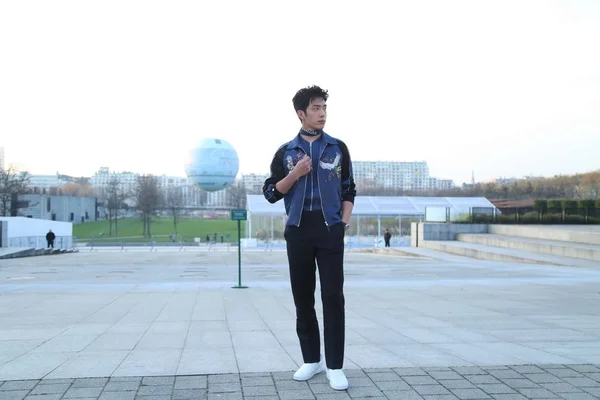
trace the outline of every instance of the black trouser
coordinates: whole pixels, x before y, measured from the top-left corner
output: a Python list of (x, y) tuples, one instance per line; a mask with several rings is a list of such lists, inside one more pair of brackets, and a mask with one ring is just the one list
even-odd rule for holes
[(53, 248), (54, 242), (54, 240), (47, 240), (48, 244), (48, 248)]
[(296, 310), (296, 329), (299, 339), (304, 362), (309, 363), (319, 362), (320, 356), (320, 338), (318, 322), (315, 310), (316, 266), (318, 263), (321, 288), (321, 297), (323, 305), (324, 339), (326, 366), (331, 369), (341, 369), (343, 365), (345, 337), (345, 301), (343, 291), (344, 275), (343, 268), (344, 246), (344, 227), (342, 223), (327, 227), (321, 211), (303, 212), (300, 227), (286, 227), (285, 233), (292, 291)]
[(385, 240), (385, 247), (390, 247), (390, 239), (388, 238), (383, 239)]

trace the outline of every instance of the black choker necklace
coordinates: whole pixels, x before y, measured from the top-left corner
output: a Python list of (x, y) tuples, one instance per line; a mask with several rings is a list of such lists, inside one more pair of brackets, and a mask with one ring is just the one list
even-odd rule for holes
[(320, 130), (307, 130), (303, 128), (301, 128), (301, 133), (307, 136), (317, 136), (321, 134), (323, 132)]

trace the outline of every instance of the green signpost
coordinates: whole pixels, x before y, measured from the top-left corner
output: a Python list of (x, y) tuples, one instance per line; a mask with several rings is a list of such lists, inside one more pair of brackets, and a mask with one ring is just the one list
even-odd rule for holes
[(238, 285), (231, 287), (234, 288), (249, 288), (246, 286), (242, 286), (241, 281), (241, 221), (247, 220), (247, 209), (238, 209), (236, 210), (231, 210), (231, 220), (237, 221), (238, 231)]

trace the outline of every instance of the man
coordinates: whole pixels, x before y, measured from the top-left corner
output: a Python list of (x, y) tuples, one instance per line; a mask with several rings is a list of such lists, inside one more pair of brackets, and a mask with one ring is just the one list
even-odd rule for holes
[[(304, 363), (294, 375), (295, 380), (307, 380), (326, 369), (331, 388), (344, 391), (349, 385), (343, 370), (345, 334), (345, 301), (343, 291), (344, 274), (343, 269), (344, 237), (352, 213), (356, 192), (350, 155), (345, 143), (326, 134), (323, 130), (326, 121), (328, 92), (315, 85), (298, 91), (293, 99), (295, 111), (302, 124), (299, 133), (276, 151), (270, 167), (271, 173), (264, 183), (263, 192), (269, 202), (274, 203), (283, 198), (288, 218), (284, 234), (286, 240), (292, 292), (296, 310), (296, 327)], [(321, 354), (319, 328), (315, 309), (316, 267), (318, 263), (323, 309), (325, 360)]]
[(384, 235), (385, 247), (390, 247), (390, 243), (391, 237), (392, 236), (388, 229), (386, 229)]
[(54, 241), (55, 239), (55, 234), (51, 231), (53, 230), (48, 230), (50, 231), (46, 234), (47, 246), (49, 248), (53, 248)]

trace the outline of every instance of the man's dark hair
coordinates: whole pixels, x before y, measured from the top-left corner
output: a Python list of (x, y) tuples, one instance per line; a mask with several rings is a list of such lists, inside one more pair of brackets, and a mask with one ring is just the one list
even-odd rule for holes
[(308, 107), (311, 101), (317, 98), (321, 98), (326, 102), (328, 98), (328, 91), (323, 89), (318, 86), (312, 86), (301, 89), (297, 92), (293, 98), (293, 102), (295, 111), (301, 110), (306, 113)]

